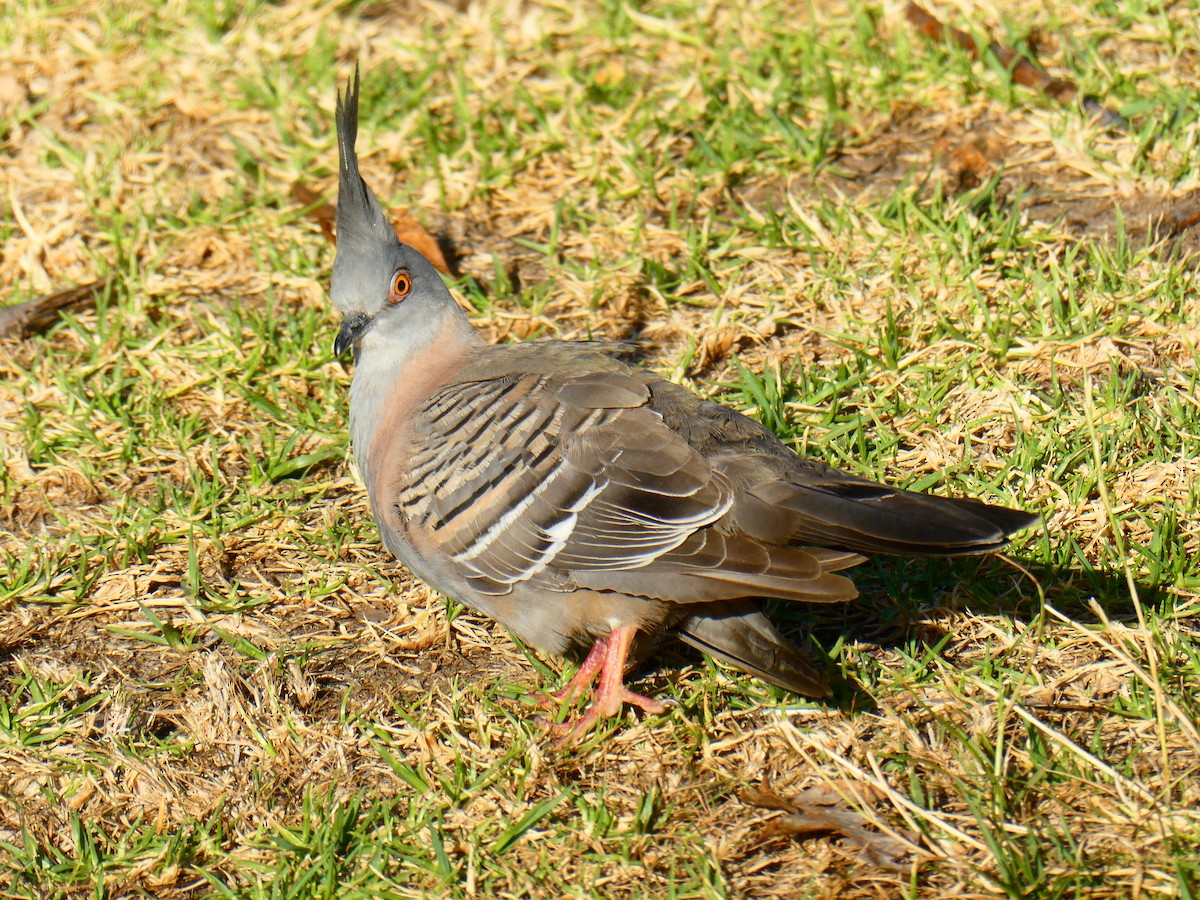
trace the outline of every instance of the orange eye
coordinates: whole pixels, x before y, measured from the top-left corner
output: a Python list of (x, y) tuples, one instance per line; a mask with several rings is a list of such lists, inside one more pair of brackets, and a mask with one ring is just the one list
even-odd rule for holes
[(402, 268), (397, 270), (393, 275), (388, 299), (390, 303), (396, 304), (404, 300), (406, 296), (410, 293), (412, 286), (412, 282), (411, 277), (407, 270)]

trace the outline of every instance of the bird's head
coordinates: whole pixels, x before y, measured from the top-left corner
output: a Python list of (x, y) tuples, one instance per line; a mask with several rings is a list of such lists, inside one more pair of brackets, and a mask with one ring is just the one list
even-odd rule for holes
[(357, 67), (344, 96), (339, 94), (336, 109), (340, 177), (336, 219), (337, 251), (332, 273), (331, 298), (344, 315), (334, 346), (337, 356), (354, 346), (357, 355), (365, 341), (387, 342), (404, 335), (411, 341), (415, 332), (427, 330), (457, 305), (434, 267), (422, 254), (399, 240), (373, 192), (360, 176), (355, 147), (358, 113), (359, 78)]

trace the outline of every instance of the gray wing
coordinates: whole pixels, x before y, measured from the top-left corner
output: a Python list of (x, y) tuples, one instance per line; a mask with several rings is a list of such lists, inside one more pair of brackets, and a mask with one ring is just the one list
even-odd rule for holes
[(857, 595), (850, 580), (833, 573), (862, 561), (857, 551), (949, 556), (1001, 549), (1010, 533), (1036, 523), (1036, 516), (986, 504), (903, 491), (795, 456), (759, 423), (675, 385), (647, 376), (599, 353), (549, 343), (498, 348), (426, 403), (418, 419), (409, 479), (396, 505), (480, 593), (501, 595), (522, 581), (562, 590), (580, 587), (688, 604), (760, 596), (818, 602), (850, 599)]
[(579, 587), (684, 603), (765, 595), (812, 601), (846, 600), (856, 595), (850, 580), (831, 573), (861, 560), (851, 552), (790, 545), (786, 532), (774, 544), (736, 527), (739, 486), (664, 421), (644, 380), (618, 363), (598, 371), (583, 365), (583, 374), (511, 373), (454, 384), (433, 397), (424, 405), (414, 435), (415, 456), (396, 505), (410, 526), (418, 528), (461, 577), (482, 594), (502, 595), (523, 581), (563, 591)]

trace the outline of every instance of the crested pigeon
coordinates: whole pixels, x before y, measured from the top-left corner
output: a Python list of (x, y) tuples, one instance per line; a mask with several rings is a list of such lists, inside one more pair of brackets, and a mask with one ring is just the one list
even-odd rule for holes
[(829, 696), (829, 681), (763, 616), (760, 597), (824, 604), (854, 599), (857, 589), (843, 572), (871, 553), (929, 556), (980, 554), (1000, 550), (1012, 534), (1039, 521), (1034, 515), (969, 499), (949, 499), (891, 488), (797, 456), (761, 424), (622, 360), (611, 345), (557, 341), (489, 345), (481, 338), (427, 259), (398, 240), (372, 191), (359, 174), (356, 150), (358, 70), (335, 108), (340, 170), (331, 297), (344, 316), (333, 347), (338, 356), (353, 347), (355, 366), (350, 392), (350, 428), (354, 452), (384, 544), (426, 584), (499, 622), (523, 642), (551, 655), (592, 648), (558, 699), (588, 691), (599, 676), (589, 709), (557, 728), (566, 743), (627, 704), (663, 713), (665, 704), (627, 689), (624, 678), (631, 651), (667, 629), (723, 662), (806, 696)]

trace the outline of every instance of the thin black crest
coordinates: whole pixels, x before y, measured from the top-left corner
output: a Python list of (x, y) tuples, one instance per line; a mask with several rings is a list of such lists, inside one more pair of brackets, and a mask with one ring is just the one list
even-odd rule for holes
[(359, 70), (356, 64), (353, 76), (347, 84), (345, 95), (338, 94), (335, 115), (339, 152), (339, 191), (336, 217), (338, 253), (368, 253), (380, 240), (389, 246), (395, 244), (395, 235), (375, 196), (360, 175), (355, 148), (358, 120)]

